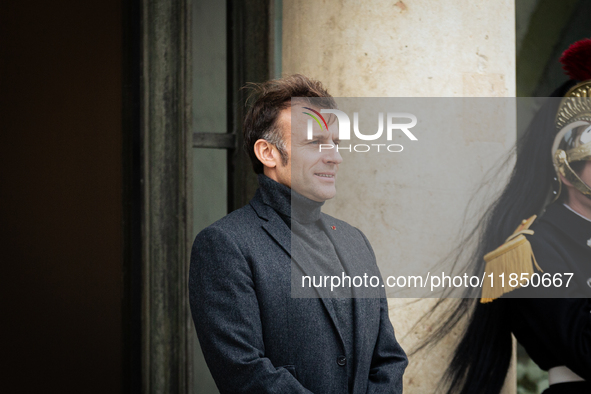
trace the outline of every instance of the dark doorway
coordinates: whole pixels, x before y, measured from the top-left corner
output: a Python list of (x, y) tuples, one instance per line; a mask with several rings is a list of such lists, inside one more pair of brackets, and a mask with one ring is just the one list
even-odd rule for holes
[(123, 246), (122, 214), (122, 7), (119, 1), (84, 2), (69, 0), (55, 2), (33, 0), (26, 2), (4, 1), (0, 7), (0, 121), (2, 138), (0, 160), (2, 169), (1, 196), (2, 278), (3, 301), (2, 328), (2, 375), (0, 391), (14, 393), (118, 393), (122, 391), (122, 280)]

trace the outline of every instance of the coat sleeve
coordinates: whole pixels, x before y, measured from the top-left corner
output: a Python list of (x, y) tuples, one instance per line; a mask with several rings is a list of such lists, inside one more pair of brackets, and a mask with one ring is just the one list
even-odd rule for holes
[(406, 355), (404, 351), (396, 340), (393, 328), (388, 315), (388, 307), (386, 298), (380, 299), (380, 329), (374, 350), (370, 369), (367, 393), (386, 393), (401, 394), (403, 387), (402, 377), (408, 362)]
[(563, 299), (549, 298), (547, 299), (511, 299), (506, 301), (511, 302), (513, 319), (518, 319), (515, 335), (519, 342), (522, 343), (534, 361), (544, 368), (559, 365), (564, 365), (589, 382), (591, 378), (591, 299)]
[(287, 369), (274, 366), (265, 354), (259, 306), (250, 265), (235, 241), (222, 227), (208, 227), (197, 236), (192, 248), (189, 281), (189, 293), (192, 316), (205, 360), (221, 393), (312, 393), (301, 385)]
[[(373, 353), (368, 380), (368, 386), (367, 393), (384, 393), (401, 394), (403, 391), (403, 376), (405, 369), (408, 364), (408, 360), (404, 351), (396, 339), (393, 327), (389, 318), (387, 300), (385, 291), (382, 291), (380, 302), (380, 319), (379, 332)], [(374, 262), (376, 261), (374, 252), (369, 242), (363, 233), (361, 233), (372, 255)], [(376, 269), (379, 271), (376, 263)]]

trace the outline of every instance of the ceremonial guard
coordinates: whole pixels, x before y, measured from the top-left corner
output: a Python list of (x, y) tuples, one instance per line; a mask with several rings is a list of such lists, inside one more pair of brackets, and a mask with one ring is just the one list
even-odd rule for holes
[(458, 302), (430, 340), (435, 342), (449, 332), (467, 313), (470, 317), (446, 374), (447, 393), (498, 394), (502, 389), (512, 356), (512, 333), (526, 350), (532, 360), (548, 373), (550, 387), (543, 394), (570, 393), (591, 393), (591, 38), (573, 44), (560, 58), (570, 80), (557, 89), (537, 113), (518, 146), (516, 162), (509, 182), (500, 197), (485, 214), (480, 241), (473, 259), (474, 273), (487, 276), (480, 299), (464, 299)]

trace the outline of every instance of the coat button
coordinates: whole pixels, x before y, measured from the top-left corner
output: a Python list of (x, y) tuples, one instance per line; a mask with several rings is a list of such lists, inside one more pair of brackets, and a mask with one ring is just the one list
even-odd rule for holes
[(345, 366), (346, 364), (346, 357), (342, 355), (338, 357), (337, 358), (337, 364), (340, 366)]
[(588, 278), (587, 283), (588, 286), (591, 287), (591, 278)]

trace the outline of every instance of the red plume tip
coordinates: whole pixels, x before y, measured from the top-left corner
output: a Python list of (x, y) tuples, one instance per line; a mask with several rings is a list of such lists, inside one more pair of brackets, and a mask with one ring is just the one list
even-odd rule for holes
[(564, 51), (560, 59), (560, 61), (565, 72), (571, 79), (579, 81), (591, 80), (591, 38), (587, 38), (573, 43), (568, 49)]

